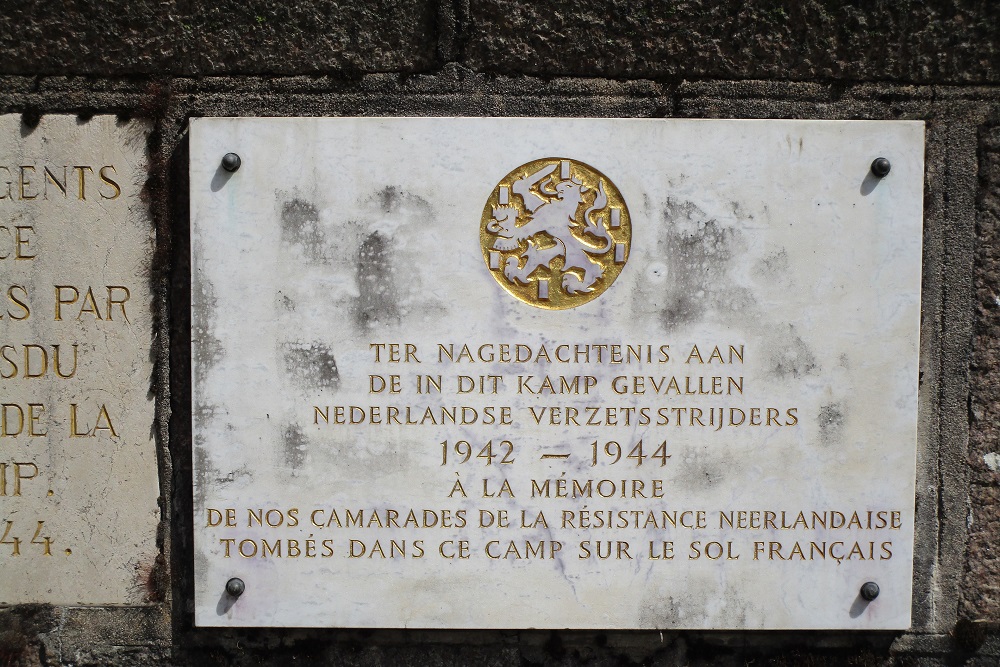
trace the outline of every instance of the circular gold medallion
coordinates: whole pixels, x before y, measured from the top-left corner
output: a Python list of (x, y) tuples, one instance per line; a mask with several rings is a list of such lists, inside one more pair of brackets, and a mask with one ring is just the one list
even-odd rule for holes
[(589, 165), (568, 158), (544, 158), (527, 163), (513, 170), (498, 183), (488, 199), (482, 215), (480, 237), (485, 262), (497, 282), (514, 297), (530, 305), (547, 309), (569, 309), (596, 299), (615, 281), (628, 259), (631, 239), (631, 222), (627, 207), (617, 187), (603, 174)]

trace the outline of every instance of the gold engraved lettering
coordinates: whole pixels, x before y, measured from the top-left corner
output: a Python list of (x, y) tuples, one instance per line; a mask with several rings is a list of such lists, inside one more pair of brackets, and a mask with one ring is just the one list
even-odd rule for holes
[(702, 354), (697, 345), (693, 345), (685, 363), (689, 364), (693, 363), (702, 364), (725, 364), (744, 363), (744, 345), (737, 346), (731, 345), (728, 346), (727, 354), (724, 358), (719, 346), (714, 346), (707, 360), (704, 360)]
[[(12, 320), (20, 321), (26, 319), (30, 316), (30, 309), (27, 303), (28, 298), (26, 288), (21, 285), (12, 285), (7, 290), (7, 299), (19, 309), (23, 312), (19, 314), (12, 313), (8, 305), (7, 314)], [(14, 294), (15, 290), (20, 291), (22, 295), (19, 297)], [(1, 320), (3, 315), (0, 315)]]
[[(31, 403), (27, 404), (27, 411), (18, 404), (12, 403), (0, 404), (0, 437), (16, 437), (22, 434), (26, 423), (28, 427), (27, 436), (32, 437), (41, 437), (47, 435), (45, 431), (39, 431), (37, 423), (45, 409), (43, 404)], [(25, 419), (25, 412), (27, 412), (27, 423)], [(13, 422), (16, 417), (16, 427)]]
[(447, 497), (451, 498), (457, 493), (461, 494), (461, 497), (465, 498), (468, 497), (466, 491), (465, 491), (460, 479), (456, 479), (456, 481), (453, 486)]
[(70, 437), (96, 437), (99, 431), (105, 431), (113, 438), (119, 438), (118, 434), (111, 420), (105, 404), (100, 405), (94, 427), (80, 432), (78, 425), (78, 405), (74, 403), (70, 405)]
[(314, 424), (319, 424), (319, 419), (322, 418), (325, 424), (329, 424), (329, 406), (322, 408), (318, 406), (313, 406), (313, 414)]
[(13, 491), (13, 496), (21, 496), (22, 482), (28, 480), (36, 478), (39, 472), (37, 465), (32, 462), (13, 463), (13, 476), (14, 480)]
[(0, 170), (6, 173), (5, 179), (0, 182), (7, 187), (5, 193), (0, 196), (0, 200), (6, 200), (13, 199), (13, 194), (12, 190), (13, 182), (13, 177), (9, 168), (4, 166), (0, 166)]
[(470, 549), (468, 540), (448, 540), (441, 543), (438, 549), (441, 556), (447, 559), (470, 559)]
[[(64, 305), (69, 305), (75, 303), (79, 297), (79, 292), (75, 287), (66, 285), (54, 285), (55, 293), (55, 321), (62, 321), (61, 312), (61, 307)], [(63, 290), (72, 290), (72, 298), (63, 298)]]
[(776, 541), (754, 541), (753, 546), (753, 560), (760, 560), (795, 561), (833, 561), (839, 564), (844, 561), (861, 561), (890, 560), (892, 556), (892, 542), (858, 541), (853, 542), (837, 541), (811, 541), (807, 543), (796, 541), (789, 544)]
[(131, 295), (127, 287), (118, 285), (111, 285), (106, 286), (107, 292), (107, 302), (106, 306), (107, 320), (113, 321), (114, 306), (118, 304), (122, 316), (127, 323), (129, 320), (125, 308), (125, 304), (129, 299)]
[[(8, 463), (4, 462), (0, 464), (0, 497), (4, 497), (8, 495), (8, 486), (12, 488), (11, 496), (21, 496), (22, 481), (34, 479), (38, 476), (39, 470), (36, 464), (32, 462), (14, 462)], [(8, 469), (10, 472), (13, 483), (9, 485), (8, 478)]]
[[(117, 306), (124, 321), (129, 322), (125, 306), (130, 297), (130, 292), (127, 287), (119, 285), (106, 285), (105, 316), (102, 315), (92, 287), (88, 287), (77, 315), (76, 319), (81, 320), (85, 312), (98, 320), (113, 321), (114, 307)], [(55, 321), (61, 321), (63, 316), (63, 307), (77, 303), (80, 298), (80, 289), (71, 285), (55, 285)]]
[(34, 226), (28, 225), (16, 225), (12, 227), (4, 226), (0, 226), (0, 234), (10, 238), (9, 243), (0, 244), (0, 252), (9, 246), (10, 250), (0, 255), (0, 260), (8, 259), (12, 257), (17, 260), (27, 260), (34, 259), (38, 253), (31, 254), (32, 238), (29, 236), (35, 234)]
[(379, 539), (369, 544), (357, 539), (350, 539), (349, 544), (349, 550), (348, 557), (353, 559), (365, 557), (372, 559), (410, 558), (417, 559), (424, 557), (423, 540), (414, 540), (409, 543), (405, 540), (391, 540), (383, 544)]
[(61, 184), (56, 176), (49, 167), (44, 167), (44, 184), (43, 195), (45, 199), (48, 199), (48, 186), (50, 182), (61, 192), (64, 198), (67, 196), (67, 167), (63, 166), (63, 178)]
[(30, 245), (31, 241), (27, 236), (28, 233), (34, 234), (34, 230), (33, 226), (15, 226), (15, 258), (21, 260), (36, 258), (37, 254), (27, 254), (26, 246)]
[(490, 481), (487, 477), (482, 480), (483, 492), (481, 497), (488, 498), (501, 498), (505, 497), (512, 498), (514, 497), (513, 491), (507, 479), (503, 479), (499, 487), (499, 488), (490, 489)]
[[(50, 186), (54, 197), (68, 198), (71, 185), (70, 169), (76, 172), (76, 196), (78, 200), (87, 201), (87, 173), (94, 174), (94, 167), (86, 165), (63, 166), (47, 165), (21, 165), (14, 167), (0, 166), (3, 177), (0, 181), (0, 200), (8, 200), (15, 199), (14, 185), (16, 181), (16, 198), (25, 201), (40, 199), (49, 200)], [(99, 192), (101, 199), (112, 200), (119, 198), (122, 193), (120, 184), (115, 180), (118, 174), (114, 165), (103, 165), (98, 171), (102, 187)]]
[(672, 541), (662, 541), (658, 543), (650, 540), (648, 556), (650, 560), (674, 560), (674, 546)]
[(27, 174), (28, 171), (35, 172), (35, 166), (24, 165), (19, 167), (20, 178), (19, 179), (19, 192), (21, 200), (32, 200), (37, 198), (38, 194), (28, 195), (27, 193), (27, 189), (30, 185), (30, 179)]
[(259, 528), (265, 526), (273, 528), (284, 526), (291, 527), (295, 527), (299, 525), (298, 508), (291, 508), (284, 512), (278, 509), (270, 509), (265, 511), (263, 508), (254, 509), (250, 508), (246, 510), (248, 515), (247, 522), (247, 527), (253, 527), (255, 523)]
[(598, 540), (594, 541), (588, 540), (579, 542), (579, 548), (578, 559), (586, 559), (594, 557), (600, 560), (607, 560), (613, 558), (616, 560), (634, 560), (629, 551), (630, 547), (629, 542), (620, 540)]
[(38, 540), (44, 525), (44, 521), (39, 520), (35, 531), (29, 543), (43, 546), (43, 551), (42, 555), (47, 556), (51, 556), (51, 552), (50, 549), (52, 541), (49, 536), (42, 537), (41, 541)]
[(386, 343), (370, 343), (369, 348), (374, 351), (375, 358), (375, 362), (380, 363), (421, 363), (416, 355), (417, 350), (416, 345), (412, 344)]
[(218, 541), (224, 546), (224, 558), (231, 558), (231, 547), (235, 542), (235, 538), (222, 538)]
[(555, 540), (534, 542), (526, 541), (519, 543), (513, 540), (504, 542), (497, 540), (492, 540), (486, 544), (484, 551), (489, 558), (496, 560), (502, 559), (517, 560), (546, 559), (555, 559), (563, 547), (563, 543)]
[[(0, 378), (7, 379), (13, 378), (20, 373), (22, 377), (32, 379), (45, 377), (48, 373), (50, 356), (44, 346), (33, 344), (26, 344), (22, 346), (22, 353), (18, 354), (15, 346), (9, 345), (0, 346)], [(78, 358), (78, 344), (72, 344), (72, 365), (67, 373), (63, 365), (69, 367), (69, 362), (62, 360), (66, 355), (62, 353), (60, 345), (52, 345), (51, 368), (59, 378), (67, 379), (73, 377), (76, 373)]]
[(78, 344), (72, 344), (73, 354), (73, 360), (72, 369), (67, 375), (61, 370), (60, 357), (60, 345), (53, 345), (53, 367), (58, 377), (65, 379), (71, 378), (76, 374), (78, 357)]
[(418, 374), (416, 377), (416, 388), (418, 394), (441, 393), (442, 391), (442, 376), (440, 375), (435, 376)]
[(392, 374), (387, 376), (375, 375), (370, 375), (369, 378), (370, 393), (374, 394), (387, 391), (391, 394), (397, 394), (401, 393), (401, 384), (400, 375)]
[(85, 165), (81, 166), (77, 165), (72, 168), (78, 172), (78, 199), (82, 200), (86, 200), (86, 184), (85, 173), (88, 171), (93, 173), (93, 168)]
[(10, 535), (11, 530), (13, 526), (13, 521), (7, 519), (5, 528), (2, 536), (0, 536), (0, 544), (8, 544), (12, 545), (11, 556), (19, 556), (20, 539)]
[[(15, 437), (20, 434), (23, 429), (24, 423), (24, 412), (20, 405), (11, 403), (5, 403), (0, 406), (0, 434), (4, 437)], [(17, 427), (12, 426), (12, 412), (16, 415), (17, 421)]]
[(88, 288), (83, 300), (83, 304), (77, 319), (81, 319), (83, 313), (88, 313), (94, 315), (98, 320), (102, 319), (96, 303), (94, 297), (92, 288)]
[(258, 548), (256, 542), (251, 539), (245, 539), (240, 541), (238, 548), (239, 554), (244, 558), (251, 558), (257, 555)]
[(690, 551), (688, 557), (689, 560), (697, 560), (703, 557), (709, 560), (715, 561), (722, 559), (725, 555), (725, 560), (738, 560), (740, 555), (735, 552), (733, 541), (727, 541), (724, 546), (722, 542), (714, 541), (707, 542), (703, 545), (701, 541), (692, 541), (689, 547)]
[(217, 527), (224, 524), (227, 527), (236, 527), (236, 511), (233, 507), (222, 510), (207, 508), (207, 518), (206, 527)]
[(100, 179), (106, 184), (113, 188), (114, 194), (109, 196), (101, 192), (101, 198), (112, 200), (118, 198), (121, 194), (121, 189), (117, 182), (105, 173), (109, 171), (116, 174), (115, 166), (111, 165), (107, 165), (100, 168), (99, 173)]

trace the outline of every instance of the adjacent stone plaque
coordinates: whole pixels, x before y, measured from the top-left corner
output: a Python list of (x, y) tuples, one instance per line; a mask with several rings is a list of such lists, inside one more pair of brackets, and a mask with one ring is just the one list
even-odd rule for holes
[(0, 386), (0, 604), (43, 602), (59, 604), (143, 602), (156, 594), (150, 580), (157, 564), (158, 485), (151, 393), (151, 299), (149, 269), (154, 229), (139, 194), (146, 177), (146, 128), (138, 123), (122, 123), (106, 115), (83, 121), (74, 116), (45, 116), (34, 129), (23, 125), (18, 115), (0, 117)]
[[(195, 119), (191, 128), (192, 306), (196, 616), (198, 625), (471, 628), (907, 628), (910, 622), (921, 265), (923, 124), (914, 122), (846, 122), (542, 119)], [(221, 164), (226, 153), (239, 154), (241, 167), (231, 172)]]

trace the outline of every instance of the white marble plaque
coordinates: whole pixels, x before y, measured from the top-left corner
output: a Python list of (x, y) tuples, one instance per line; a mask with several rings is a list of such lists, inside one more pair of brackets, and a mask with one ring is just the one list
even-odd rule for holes
[(73, 116), (44, 116), (36, 128), (24, 127), (18, 114), (0, 117), (0, 464), (0, 603), (107, 604), (140, 603), (156, 598), (158, 479), (153, 427), (150, 264), (154, 231), (141, 191), (146, 178), (146, 125), (101, 115), (85, 121)]
[[(528, 119), (218, 119), (193, 119), (190, 151), (196, 623), (203, 626), (299, 626), (487, 628), (899, 629), (910, 624), (921, 266), (923, 124), (916, 122)], [(243, 166), (230, 174), (219, 165), (227, 152), (239, 153)], [(892, 163), (884, 179), (869, 171), (877, 156)], [(246, 583), (238, 598), (224, 592), (231, 577)], [(866, 581), (880, 586), (873, 602), (859, 594)]]

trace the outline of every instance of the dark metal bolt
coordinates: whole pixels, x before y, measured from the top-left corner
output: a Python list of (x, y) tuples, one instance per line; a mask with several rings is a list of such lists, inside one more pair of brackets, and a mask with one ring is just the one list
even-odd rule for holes
[[(242, 579), (238, 578), (230, 578), (226, 584), (226, 591), (231, 597), (238, 598), (245, 592), (245, 585)], [(877, 589), (876, 594), (877, 596)]]
[(222, 166), (226, 171), (233, 172), (237, 171), (241, 165), (241, 159), (238, 154), (230, 152), (224, 155), (222, 159)]
[(888, 159), (883, 157), (877, 157), (872, 163), (870, 168), (872, 173), (878, 178), (882, 178), (889, 174), (891, 167), (891, 165)]
[(878, 584), (870, 581), (863, 584), (860, 591), (861, 596), (867, 601), (873, 601), (879, 596), (880, 590)]

